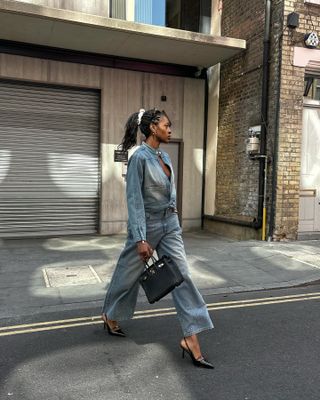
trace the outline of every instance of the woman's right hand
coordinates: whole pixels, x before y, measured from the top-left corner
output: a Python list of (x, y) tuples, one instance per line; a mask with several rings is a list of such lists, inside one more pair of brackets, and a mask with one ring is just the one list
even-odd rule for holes
[(143, 262), (147, 262), (152, 255), (153, 254), (153, 250), (149, 243), (146, 241), (141, 241), (137, 242), (137, 251), (140, 257), (140, 258)]

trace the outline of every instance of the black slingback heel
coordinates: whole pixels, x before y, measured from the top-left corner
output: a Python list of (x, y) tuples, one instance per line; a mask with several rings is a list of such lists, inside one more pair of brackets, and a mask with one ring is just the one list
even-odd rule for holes
[(214, 366), (208, 361), (203, 357), (201, 357), (198, 359), (195, 358), (192, 352), (189, 347), (187, 342), (185, 338), (184, 337), (184, 341), (188, 349), (184, 348), (180, 343), (180, 347), (182, 348), (182, 358), (184, 358), (185, 351), (189, 355), (194, 365), (201, 368), (214, 369)]

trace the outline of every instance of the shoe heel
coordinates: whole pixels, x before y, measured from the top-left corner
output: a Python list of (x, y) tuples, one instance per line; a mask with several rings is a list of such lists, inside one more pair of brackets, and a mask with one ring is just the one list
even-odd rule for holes
[(182, 357), (184, 360), (185, 356), (185, 350), (183, 347), (182, 352)]
[(106, 323), (104, 321), (103, 325), (103, 329), (106, 330)]
[(194, 355), (189, 347), (187, 342), (185, 338), (184, 339), (185, 343), (187, 347), (187, 349), (185, 349), (181, 344), (182, 352), (182, 358), (184, 358), (184, 353), (186, 352), (190, 357), (192, 362), (195, 366), (205, 368), (214, 369), (214, 366), (208, 361), (203, 357), (202, 357), (198, 359), (195, 358)]

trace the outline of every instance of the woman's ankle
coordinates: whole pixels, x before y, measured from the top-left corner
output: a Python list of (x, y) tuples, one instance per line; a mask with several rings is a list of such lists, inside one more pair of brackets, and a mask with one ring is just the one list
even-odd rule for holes
[(113, 329), (118, 326), (118, 322), (116, 320), (112, 320), (107, 317), (107, 314), (103, 313), (102, 313), (101, 317), (104, 322), (112, 329)]
[(202, 355), (199, 342), (197, 336), (198, 335), (192, 335), (190, 336), (184, 337), (181, 341), (182, 346), (187, 350), (192, 352), (193, 356), (197, 359), (202, 357)]

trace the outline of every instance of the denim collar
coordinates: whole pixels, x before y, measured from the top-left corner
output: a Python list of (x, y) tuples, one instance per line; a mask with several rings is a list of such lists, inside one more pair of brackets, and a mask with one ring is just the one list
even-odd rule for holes
[(142, 142), (142, 146), (143, 146), (154, 155), (158, 155), (162, 153), (161, 152), (159, 149), (155, 149), (149, 145), (145, 142)]

